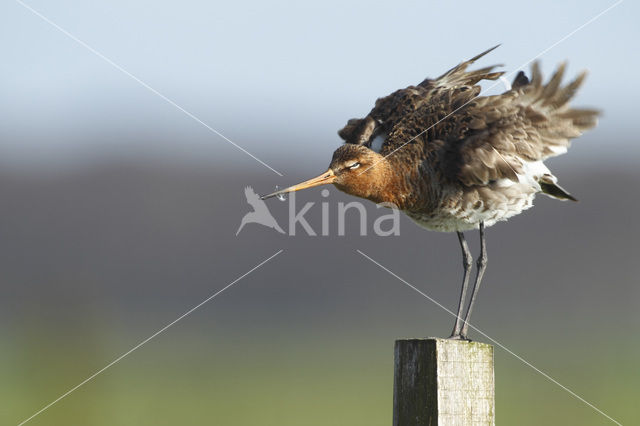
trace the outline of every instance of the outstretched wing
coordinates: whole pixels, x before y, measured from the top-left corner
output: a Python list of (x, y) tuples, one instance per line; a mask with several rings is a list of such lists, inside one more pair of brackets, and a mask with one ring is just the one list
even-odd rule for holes
[(494, 66), (486, 67), (478, 70), (467, 72), (467, 68), (477, 60), (499, 46), (496, 46), (454, 67), (436, 79), (426, 79), (416, 86), (409, 86), (377, 100), (375, 106), (365, 118), (349, 120), (346, 126), (337, 133), (348, 143), (364, 145), (369, 147), (377, 135), (384, 134), (385, 140), (380, 152), (390, 152), (428, 128), (429, 138), (444, 133), (449, 127), (448, 120), (438, 121), (447, 115), (479, 95), (481, 88), (477, 83), (483, 79), (494, 80), (501, 76), (503, 72), (493, 72)]
[(545, 85), (537, 62), (532, 66), (530, 83), (523, 73), (518, 74), (511, 90), (500, 95), (476, 98), (459, 114), (446, 140), (445, 169), (450, 171), (452, 177), (466, 185), (485, 184), (495, 179), (508, 178), (517, 182), (517, 174), (522, 173), (523, 162), (538, 161), (566, 152), (571, 140), (579, 136), (586, 130), (597, 125), (598, 110), (570, 108), (569, 103), (583, 82), (587, 73), (580, 73), (575, 80), (564, 86), (561, 85), (566, 66), (562, 64)]

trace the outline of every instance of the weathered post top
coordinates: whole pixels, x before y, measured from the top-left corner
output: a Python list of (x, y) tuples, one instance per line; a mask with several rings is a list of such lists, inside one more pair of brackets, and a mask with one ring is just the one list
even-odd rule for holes
[(395, 341), (395, 361), (393, 426), (431, 426), (456, 425), (491, 426), (495, 425), (495, 401), (493, 355), (493, 346), (485, 343), (437, 338), (405, 339)]

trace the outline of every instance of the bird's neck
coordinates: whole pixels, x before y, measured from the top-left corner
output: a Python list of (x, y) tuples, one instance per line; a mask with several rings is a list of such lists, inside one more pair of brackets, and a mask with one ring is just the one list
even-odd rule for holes
[(361, 178), (347, 189), (338, 188), (353, 195), (368, 199), (376, 204), (383, 203), (390, 203), (402, 210), (411, 209), (416, 203), (420, 202), (420, 196), (425, 193), (424, 188), (419, 188), (427, 183), (413, 164), (402, 164), (402, 158), (391, 155), (378, 162), (366, 172), (362, 174)]

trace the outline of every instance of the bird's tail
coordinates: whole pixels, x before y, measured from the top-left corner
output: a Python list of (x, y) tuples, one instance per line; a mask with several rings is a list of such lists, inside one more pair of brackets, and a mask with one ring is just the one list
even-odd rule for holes
[(541, 192), (551, 197), (562, 200), (569, 200), (577, 202), (578, 200), (574, 197), (557, 183), (556, 179), (550, 175), (546, 174), (539, 178), (538, 182), (541, 188)]

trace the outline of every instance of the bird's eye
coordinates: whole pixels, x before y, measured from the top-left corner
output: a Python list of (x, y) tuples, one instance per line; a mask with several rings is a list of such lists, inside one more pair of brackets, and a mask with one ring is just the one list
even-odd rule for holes
[(353, 170), (358, 168), (359, 166), (360, 168), (360, 163), (356, 162), (352, 164), (347, 166), (348, 169)]

